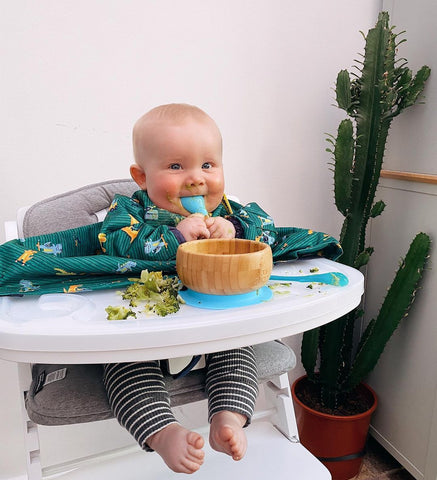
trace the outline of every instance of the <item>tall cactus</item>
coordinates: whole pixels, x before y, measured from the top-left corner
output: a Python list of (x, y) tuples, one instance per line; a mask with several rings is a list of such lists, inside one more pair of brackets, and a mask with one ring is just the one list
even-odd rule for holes
[[(430, 73), (429, 67), (423, 66), (414, 77), (405, 59), (396, 60), (396, 50), (401, 41), (389, 26), (388, 12), (381, 12), (374, 28), (369, 30), (366, 40), (364, 56), (359, 68), (360, 75), (352, 76), (345, 69), (338, 73), (336, 85), (336, 98), (338, 106), (350, 116), (339, 124), (336, 138), (331, 135), (328, 139), (332, 146), (327, 149), (334, 157), (334, 185), (335, 201), (337, 208), (345, 217), (340, 237), (344, 252), (339, 262), (359, 269), (366, 265), (374, 249), (366, 246), (366, 231), (369, 219), (381, 214), (385, 206), (383, 201), (375, 202), (375, 195), (380, 176), (387, 137), (392, 120), (406, 108), (414, 104), (420, 97)], [(302, 345), (302, 361), (309, 378), (320, 386), (321, 400), (325, 406), (333, 408), (372, 370), (391, 335), (410, 307), (429, 251), (430, 239), (426, 234), (419, 233), (413, 241), (403, 263), (389, 291), (377, 319), (371, 321), (361, 340), (357, 353), (353, 355), (354, 326), (362, 312), (358, 309), (327, 325), (304, 334)], [(316, 373), (318, 353), (320, 365)]]

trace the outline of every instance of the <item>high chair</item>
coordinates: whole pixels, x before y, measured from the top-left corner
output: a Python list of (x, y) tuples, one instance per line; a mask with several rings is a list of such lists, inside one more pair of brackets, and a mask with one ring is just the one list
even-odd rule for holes
[[(103, 479), (107, 480), (122, 476), (124, 480), (180, 478), (180, 474), (176, 474), (168, 469), (157, 454), (142, 452), (138, 446), (92, 458), (79, 459), (71, 464), (42, 468), (37, 424), (52, 426), (99, 421), (112, 418), (102, 383), (102, 367), (98, 364), (72, 364), (19, 363), (19, 379), (22, 392), (22, 406), (25, 437), (28, 480), (40, 480), (44, 478), (60, 478), (68, 480)], [(321, 480), (331, 478), (326, 468), (300, 444), (294, 414), (287, 373), (296, 363), (295, 355), (289, 347), (277, 340), (255, 345), (260, 380), (263, 390), (252, 425), (247, 428), (249, 447), (246, 457), (241, 462), (234, 462), (222, 454), (206, 449), (207, 456), (204, 466), (192, 477), (211, 480), (217, 478), (237, 479), (248, 478), (260, 479), (272, 475), (277, 479)], [(128, 179), (99, 183), (47, 199), (19, 212), (17, 222), (8, 222), (6, 226), (8, 239), (26, 237), (63, 230), (99, 221), (103, 219), (115, 193), (130, 195), (137, 189), (136, 184)], [(204, 408), (204, 374), (202, 370), (193, 370), (186, 376), (175, 380), (168, 374), (166, 380), (173, 408), (195, 402), (194, 408)]]

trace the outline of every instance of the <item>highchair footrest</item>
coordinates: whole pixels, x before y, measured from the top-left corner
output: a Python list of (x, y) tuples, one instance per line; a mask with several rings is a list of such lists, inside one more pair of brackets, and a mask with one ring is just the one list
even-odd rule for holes
[[(299, 443), (291, 442), (269, 423), (265, 422), (255, 422), (246, 429), (248, 441), (248, 447), (245, 457), (237, 462), (221, 453), (212, 450), (208, 442), (208, 430), (198, 430), (205, 437), (205, 460), (199, 471), (191, 476), (197, 480), (239, 480), (248, 478), (261, 479), (275, 478), (275, 480), (288, 480), (292, 479), (307, 480), (330, 480), (331, 476), (326, 468)], [(149, 453), (136, 449), (125, 454), (106, 458), (92, 463), (88, 463), (63, 475), (63, 480), (115, 480), (121, 478), (132, 480), (143, 480), (146, 471), (146, 477), (155, 480), (163, 480), (180, 479), (181, 474), (170, 471), (157, 453)]]

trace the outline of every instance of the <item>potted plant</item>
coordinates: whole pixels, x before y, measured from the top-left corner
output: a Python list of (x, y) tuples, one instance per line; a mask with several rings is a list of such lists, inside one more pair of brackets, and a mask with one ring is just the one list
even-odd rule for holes
[[(414, 239), (399, 269), (376, 318), (371, 320), (358, 342), (356, 325), (363, 312), (358, 308), (334, 322), (305, 333), (303, 337), (301, 357), (307, 375), (294, 382), (292, 389), (301, 442), (325, 463), (335, 480), (346, 480), (357, 474), (360, 467), (371, 415), (376, 406), (376, 395), (362, 381), (375, 366), (387, 342), (411, 306), (429, 252), (430, 240), (427, 234), (419, 233)], [(405, 109), (415, 104), (422, 94), (430, 69), (424, 65), (414, 77), (405, 59), (396, 60), (396, 53), (400, 40), (389, 25), (388, 12), (380, 12), (376, 25), (365, 35), (365, 51), (356, 76), (343, 69), (338, 73), (335, 91), (338, 106), (347, 112), (348, 117), (340, 122), (336, 136), (327, 138), (332, 146), (328, 150), (334, 157), (335, 204), (344, 217), (340, 239), (344, 252), (339, 262), (359, 269), (366, 265), (374, 250), (366, 245), (366, 231), (369, 219), (382, 214), (385, 203), (374, 199), (380, 176), (387, 136), (392, 120)], [(331, 425), (337, 417), (345, 430), (341, 433), (330, 433), (327, 426), (319, 424), (324, 419)], [(312, 446), (310, 435), (303, 427), (310, 426), (316, 429), (316, 444)], [(306, 417), (304, 411), (309, 403), (311, 418)], [(354, 434), (360, 432), (362, 439), (354, 440)], [(345, 427), (347, 420), (351, 420), (353, 425)], [(340, 445), (343, 439), (347, 445)]]

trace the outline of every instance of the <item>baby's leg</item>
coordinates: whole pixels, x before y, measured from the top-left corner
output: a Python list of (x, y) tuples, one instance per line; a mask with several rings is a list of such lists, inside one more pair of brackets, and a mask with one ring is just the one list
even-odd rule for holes
[(192, 473), (197, 470), (203, 462), (204, 453), (202, 449), (204, 442), (202, 437), (198, 434), (187, 430), (178, 424), (171, 410), (169, 397), (158, 361), (149, 362), (112, 364), (104, 365), (104, 383), (111, 408), (119, 423), (131, 433), (143, 449), (150, 451), (156, 450), (171, 469), (177, 472), (186, 473)]
[(213, 449), (229, 454), (234, 460), (240, 460), (244, 456), (247, 446), (247, 440), (243, 428), (249, 424), (254, 410), (258, 389), (256, 362), (253, 347), (244, 348), (216, 353), (207, 356), (208, 368), (206, 383), (209, 402), (209, 420), (211, 424), (210, 433), (210, 443)]

